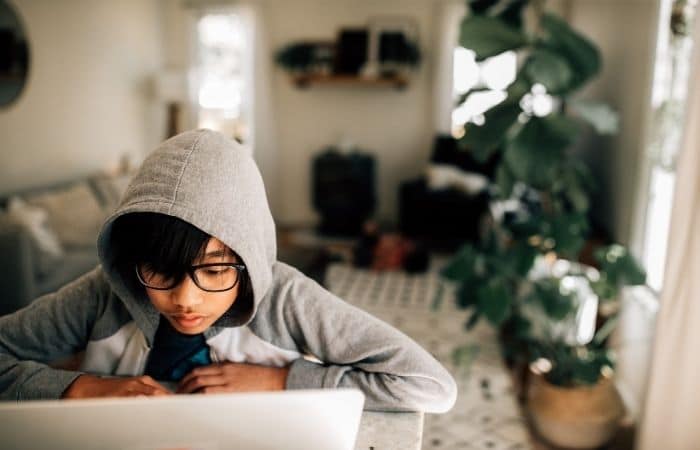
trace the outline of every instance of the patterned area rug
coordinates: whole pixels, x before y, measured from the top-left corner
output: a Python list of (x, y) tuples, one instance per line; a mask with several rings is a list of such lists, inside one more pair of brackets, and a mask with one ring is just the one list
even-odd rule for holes
[[(454, 286), (442, 284), (435, 269), (441, 265), (441, 261), (435, 261), (432, 269), (425, 274), (411, 275), (401, 272), (388, 272), (378, 273), (354, 268), (346, 264), (331, 264), (326, 271), (325, 286), (338, 296), (391, 324), (414, 339), (435, 356), (453, 375), (458, 382), (459, 393), (456, 405), (449, 413), (441, 415), (426, 415), (423, 439), (423, 450), (438, 450), (474, 449), (485, 450), (522, 450), (534, 448), (525, 421), (517, 404), (511, 381), (501, 359), (495, 334), (487, 325), (480, 324), (468, 334), (463, 327), (468, 313), (457, 308), (454, 303)], [(463, 363), (456, 364), (453, 355), (456, 349), (463, 349), (460, 353)]]

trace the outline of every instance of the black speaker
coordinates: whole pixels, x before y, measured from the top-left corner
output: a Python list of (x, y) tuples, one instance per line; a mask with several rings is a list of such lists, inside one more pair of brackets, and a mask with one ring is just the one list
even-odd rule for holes
[(367, 29), (346, 29), (341, 31), (338, 39), (334, 72), (340, 74), (357, 74), (365, 63), (367, 59), (368, 33)]
[(313, 205), (321, 215), (321, 223), (319, 229), (322, 234), (339, 235), (358, 235), (361, 231), (363, 223), (373, 214), (376, 205), (375, 188), (375, 164), (372, 156), (356, 152), (347, 155), (341, 154), (333, 150), (329, 150), (314, 158), (312, 170), (313, 176)]

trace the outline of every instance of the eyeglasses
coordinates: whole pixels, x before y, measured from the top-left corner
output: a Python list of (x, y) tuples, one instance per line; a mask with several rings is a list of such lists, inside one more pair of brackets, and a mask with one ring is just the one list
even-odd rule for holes
[[(246, 266), (242, 264), (230, 263), (210, 263), (191, 266), (187, 271), (187, 273), (193, 281), (197, 287), (207, 292), (223, 292), (234, 288), (238, 282), (240, 277), (240, 273), (246, 270)], [(153, 270), (146, 264), (135, 264), (136, 275), (140, 283), (149, 288), (157, 290), (170, 290), (177, 286), (181, 280), (170, 278)]]

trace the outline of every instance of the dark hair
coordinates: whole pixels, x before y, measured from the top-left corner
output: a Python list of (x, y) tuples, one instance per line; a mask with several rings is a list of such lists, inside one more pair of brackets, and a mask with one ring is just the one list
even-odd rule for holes
[[(114, 256), (113, 267), (129, 285), (133, 289), (145, 289), (137, 280), (134, 267), (138, 263), (146, 263), (156, 271), (174, 280), (182, 280), (195, 260), (202, 255), (211, 236), (191, 224), (176, 217), (163, 214), (143, 212), (126, 214), (117, 218), (113, 224), (110, 239), (110, 246)], [(234, 314), (243, 309), (253, 307), (253, 294), (248, 273), (243, 271), (239, 286), (238, 296), (228, 314)], [(245, 262), (236, 254), (240, 261)]]

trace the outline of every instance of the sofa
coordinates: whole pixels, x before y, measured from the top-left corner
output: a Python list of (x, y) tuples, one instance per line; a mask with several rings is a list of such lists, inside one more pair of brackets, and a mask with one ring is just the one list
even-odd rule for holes
[(0, 300), (0, 315), (9, 314), (27, 305), (39, 296), (52, 292), (95, 267), (98, 262), (96, 242), (99, 231), (105, 220), (115, 208), (131, 177), (128, 173), (98, 173), (76, 180), (14, 193), (0, 198)]

